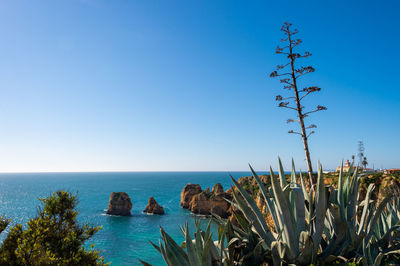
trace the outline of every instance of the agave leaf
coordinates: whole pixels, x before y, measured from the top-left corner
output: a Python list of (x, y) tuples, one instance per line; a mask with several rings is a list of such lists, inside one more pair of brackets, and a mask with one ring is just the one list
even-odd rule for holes
[(184, 233), (185, 239), (187, 252), (188, 258), (190, 265), (194, 266), (195, 265), (199, 265), (200, 261), (201, 261), (197, 253), (191, 237), (190, 236), (189, 227), (188, 229), (188, 224), (186, 221), (185, 226), (185, 235)]
[(389, 229), (382, 237), (382, 238), (378, 240), (377, 245), (382, 247), (386, 244), (384, 243), (389, 243), (390, 237), (392, 232), (398, 230), (400, 230), (400, 225), (396, 225), (398, 226), (394, 226)]
[(196, 229), (195, 240), (195, 244), (197, 255), (198, 258), (201, 259), (201, 252), (203, 249), (203, 241), (201, 235), (200, 222), (197, 220), (195, 220)]
[[(286, 186), (284, 190), (283, 190), (285, 198), (287, 198), (288, 199), (289, 207), (288, 211), (290, 211), (291, 215), (290, 214), (292, 224), (294, 228), (297, 228), (295, 220), (296, 220), (296, 203), (295, 201), (293, 192), (290, 184), (287, 186)], [(296, 231), (293, 233), (297, 236), (298, 236), (298, 232)]]
[(366, 233), (367, 233), (366, 237), (365, 238), (366, 243), (368, 243), (373, 233), (379, 217), (384, 209), (386, 205), (390, 200), (391, 199), (391, 195), (389, 195), (383, 199), (378, 206), (372, 218), (369, 222)]
[(301, 168), (299, 174), (299, 175), (302, 189), (304, 198), (308, 201), (310, 201), (310, 197), (308, 191), (307, 191), (305, 183), (303, 178), (302, 177), (302, 173)]
[(356, 223), (356, 216), (355, 218), (356, 212), (356, 208), (358, 200), (357, 201), (358, 196), (359, 182), (358, 167), (356, 167), (352, 177), (350, 187), (348, 199), (349, 204), (347, 208), (347, 220), (353, 224), (354, 227)]
[(152, 265), (139, 259), (139, 260), (142, 264), (144, 266), (152, 266)]
[(172, 264), (173, 265), (181, 265), (183, 266), (188, 264), (188, 256), (180, 246), (164, 231), (162, 227), (160, 227), (160, 229), (165, 246), (165, 249), (167, 256)]
[(210, 235), (205, 242), (203, 252), (202, 250), (201, 258), (202, 256), (201, 266), (212, 266), (212, 259), (210, 251), (211, 241), (212, 243), (211, 235)]
[(305, 213), (305, 204), (304, 202), (305, 200), (302, 192), (301, 189), (296, 187), (297, 188), (292, 188), (292, 195), (294, 196), (295, 208), (295, 217), (294, 215), (296, 226), (296, 232), (299, 233), (306, 230)]
[(218, 241), (213, 241), (212, 238), (212, 232), (210, 236), (211, 238), (209, 251), (211, 256), (212, 261), (218, 261), (220, 260), (218, 247)]
[(301, 185), (303, 193), (305, 200), (307, 200), (308, 204), (308, 210), (306, 207), (305, 212), (306, 212), (305, 215), (307, 215), (308, 222), (311, 223), (313, 212), (312, 194), (312, 190), (311, 188), (310, 193), (307, 191), (306, 186), (304, 180), (302, 176), (302, 173), (300, 169), (300, 177)]
[[(221, 238), (219, 240), (220, 256), (220, 257), (219, 261), (221, 266), (223, 265), (223, 261), (225, 248), (224, 249), (225, 234), (228, 226), (229, 220), (228, 220), (224, 227), (219, 227), (223, 229), (222, 231)], [(225, 254), (226, 256), (226, 253)]]
[(345, 205), (344, 201), (343, 180), (343, 160), (342, 160), (339, 174), (338, 189), (337, 199), (339, 208), (340, 208), (340, 212), (342, 219), (345, 219)]
[(388, 219), (390, 227), (397, 225), (399, 225), (398, 224), (400, 220), (398, 216), (397, 217), (396, 209), (395, 205), (396, 199), (393, 200), (394, 203), (392, 205), (389, 201), (387, 207), (388, 216)]
[(352, 163), (349, 168), (345, 178), (343, 189), (343, 198), (344, 208), (347, 208), (348, 198), (350, 187), (351, 172), (353, 171), (353, 163)]
[(382, 212), (382, 213), (380, 217), (382, 222), (383, 232), (382, 230), (383, 234), (381, 235), (379, 236), (381, 236), (386, 232), (390, 229), (389, 228), (387, 221), (387, 214), (386, 216), (385, 212)]
[(278, 157), (278, 164), (279, 172), (278, 170), (279, 175), (281, 188), (283, 189), (287, 184), (284, 174), (284, 172), (280, 157)]
[(167, 264), (169, 266), (170, 266), (174, 265), (169, 256), (167, 253), (166, 246), (165, 248), (160, 239), (159, 242), (159, 243), (162, 256), (164, 260)]
[[(265, 220), (264, 220), (260, 211), (251, 197), (249, 200), (251, 202), (245, 202), (245, 200), (241, 199), (234, 190), (232, 190), (232, 194), (235, 200), (238, 204), (239, 208), (248, 221), (252, 221), (255, 228), (258, 234), (265, 240), (269, 247), (272, 241), (273, 237), (269, 230), (267, 225), (266, 224)], [(261, 217), (261, 219), (257, 216), (256, 212), (258, 212)], [(251, 196), (248, 196), (247, 192), (243, 191), (244, 194), (245, 192), (249, 198)], [(250, 206), (255, 204), (255, 207)]]
[(278, 241), (273, 241), (271, 245), (271, 253), (273, 261), (273, 265), (281, 265), (283, 260), (285, 259), (286, 249), (285, 245), (282, 242)]
[(205, 239), (206, 237), (207, 239), (210, 234), (210, 232), (212, 220), (210, 219), (207, 226), (205, 235)]
[(266, 203), (268, 210), (270, 213), (273, 220), (275, 227), (275, 229), (279, 234), (280, 230), (279, 225), (277, 219), (276, 214), (274, 210), (272, 201), (270, 199), (266, 191), (263, 183), (249, 163), (249, 165), (250, 169), (261, 191)]
[(230, 246), (241, 239), (237, 238), (239, 237), (235, 237), (231, 239), (227, 244), (227, 246)]
[(291, 184), (293, 185), (297, 185), (296, 178), (295, 170), (295, 166), (293, 158), (292, 159), (292, 164), (291, 179)]
[(370, 184), (368, 187), (366, 195), (364, 202), (363, 210), (359, 225), (358, 234), (360, 234), (364, 229), (364, 227), (366, 223), (366, 219), (369, 207), (369, 204), (372, 193), (375, 187), (374, 184)]
[(289, 199), (291, 190), (290, 184), (287, 185), (282, 189), (283, 195), (285, 199)]
[(162, 253), (160, 247), (155, 244), (151, 241), (149, 241), (152, 246), (160, 253)]
[(308, 231), (302, 231), (300, 234), (299, 243), (300, 253), (298, 257), (297, 256), (297, 261), (299, 265), (309, 265), (311, 262), (312, 256), (313, 244), (312, 239)]
[(376, 225), (374, 229), (371, 229), (375, 232), (373, 232), (373, 236), (378, 239), (379, 238), (382, 236), (383, 236), (384, 232), (383, 223), (381, 217), (382, 219), (382, 215), (380, 215), (377, 221)]
[(280, 185), (276, 179), (273, 174), (272, 169), (271, 170), (271, 182), (275, 200), (275, 203), (279, 219), (281, 223), (282, 235), (284, 242), (288, 247), (289, 257), (294, 258), (298, 252), (298, 239), (295, 233), (296, 228), (293, 223), (294, 219), (289, 208), (288, 198), (284, 196), (284, 193)]
[(377, 257), (376, 257), (374, 262), (374, 266), (379, 266), (381, 263), (381, 261), (384, 255), (382, 254), (384, 253), (379, 253)]
[(384, 255), (396, 254), (400, 254), (400, 250), (398, 246), (396, 249), (386, 252), (385, 253)]
[[(329, 257), (340, 253), (337, 249), (337, 245), (339, 245), (345, 236), (347, 231), (347, 223), (340, 218), (340, 211), (337, 205), (331, 205), (327, 211), (328, 219), (325, 220), (330, 222), (329, 223), (332, 228), (332, 234), (331, 232), (332, 237), (328, 239), (328, 246), (324, 248), (321, 254), (319, 254), (319, 258), (327, 264), (332, 257)], [(330, 216), (334, 216), (332, 220)]]
[(248, 231), (250, 230), (249, 223), (238, 214), (234, 212), (234, 216), (244, 231)]
[[(217, 215), (213, 213), (212, 214), (214, 222), (221, 226), (226, 226), (228, 224), (234, 228), (235, 232), (237, 232), (241, 234), (241, 235), (245, 235), (245, 232), (240, 228), (231, 224), (229, 221), (230, 220), (225, 220), (220, 217)], [(234, 204), (235, 207), (240, 210), (240, 206), (239, 208), (238, 204)]]
[(324, 232), (326, 240), (326, 242), (329, 242), (332, 238), (335, 232), (333, 224), (332, 215), (329, 208), (327, 210), (326, 217), (324, 221)]
[[(241, 195), (243, 196), (244, 200), (253, 214), (254, 214), (256, 219), (255, 220), (251, 220), (249, 221), (254, 221), (254, 225), (258, 224), (259, 230), (261, 234), (260, 236), (265, 240), (269, 247), (272, 240), (273, 242), (273, 237), (267, 225), (261, 212), (257, 206), (255, 202), (246, 191), (246, 190), (242, 188), (240, 184), (231, 176), (231, 178), (234, 183), (238, 189)], [(250, 215), (250, 213), (247, 214), (243, 213), (246, 216)], [(237, 195), (235, 199), (238, 199)], [(247, 208), (247, 212), (249, 212), (248, 210)]]
[[(322, 167), (319, 163), (318, 173), (317, 184), (315, 199), (315, 220), (313, 221), (314, 229), (314, 233), (312, 236), (314, 244), (315, 243), (320, 243), (322, 236), (324, 224), (325, 215), (326, 215), (327, 206), (326, 193), (324, 183), (324, 179), (322, 171)], [(316, 256), (319, 246), (319, 244), (315, 244), (314, 247), (313, 254), (315, 254)]]
[[(388, 211), (389, 212), (386, 214), (387, 222), (388, 225), (390, 229), (392, 227), (396, 224), (393, 223), (394, 218), (393, 220), (393, 216), (392, 213)], [(388, 210), (388, 208), (386, 209)]]

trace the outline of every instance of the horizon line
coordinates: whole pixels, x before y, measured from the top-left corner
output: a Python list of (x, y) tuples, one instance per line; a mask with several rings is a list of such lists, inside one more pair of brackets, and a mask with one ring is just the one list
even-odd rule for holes
[[(0, 171), (0, 174), (41, 174), (62, 173), (143, 173), (158, 172), (162, 173), (173, 172), (222, 172), (226, 173), (235, 172), (251, 172), (251, 170), (235, 170), (231, 171), (223, 170), (125, 170), (107, 170), (105, 171), (4, 171)], [(257, 172), (271, 172), (268, 170), (254, 170)], [(334, 169), (327, 169), (323, 171), (334, 171)], [(306, 173), (306, 171), (301, 171), (302, 173)], [(287, 172), (291, 172), (289, 171), (284, 171)], [(276, 172), (278, 171), (273, 171)], [(298, 172), (300, 171), (295, 171)]]

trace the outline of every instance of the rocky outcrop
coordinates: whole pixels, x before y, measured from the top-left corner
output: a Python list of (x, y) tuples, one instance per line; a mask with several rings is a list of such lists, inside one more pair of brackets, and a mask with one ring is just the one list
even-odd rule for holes
[(224, 218), (229, 217), (230, 213), (230, 203), (225, 200), (228, 199), (232, 199), (232, 196), (228, 193), (224, 191), (222, 185), (218, 183), (212, 188), (212, 192), (208, 187), (206, 190), (202, 191), (200, 185), (189, 184), (184, 187), (181, 194), (181, 206), (188, 209), (196, 214), (207, 215), (214, 213)]
[(164, 208), (158, 204), (152, 196), (149, 199), (148, 203), (144, 211), (145, 213), (154, 214), (163, 215), (164, 213)]
[(264, 213), (266, 213), (266, 204), (264, 198), (260, 192), (257, 195), (257, 196), (255, 200), (257, 207)]
[(107, 214), (125, 216), (130, 216), (131, 214), (130, 212), (132, 208), (132, 203), (130, 198), (128, 194), (124, 192), (112, 192), (109, 199), (109, 203), (108, 207)]
[(202, 192), (201, 186), (197, 184), (193, 184), (189, 183), (190, 184), (185, 185), (181, 193), (181, 198), (180, 205), (184, 208), (189, 208), (190, 201), (192, 200), (193, 196), (198, 194)]
[(224, 191), (222, 185), (219, 183), (218, 183), (214, 185), (212, 189), (212, 193), (216, 194), (214, 195), (219, 195), (224, 193)]
[[(234, 212), (240, 216), (240, 211), (238, 210), (225, 199), (232, 200), (233, 196), (232, 197), (233, 190), (240, 194), (237, 189), (238, 188), (233, 187), (225, 191), (220, 183), (216, 183), (211, 190), (207, 188), (203, 191), (199, 184), (187, 184), (183, 189), (181, 193), (181, 206), (191, 211), (196, 214), (207, 215), (214, 213), (224, 218), (228, 218), (237, 225), (237, 222), (233, 214)], [(263, 197), (262, 197), (256, 180), (251, 176), (245, 176), (238, 179), (238, 183), (243, 187), (256, 202), (257, 206), (266, 213), (266, 204)], [(260, 175), (259, 177), (264, 184), (265, 184), (267, 192), (270, 179), (267, 175)]]

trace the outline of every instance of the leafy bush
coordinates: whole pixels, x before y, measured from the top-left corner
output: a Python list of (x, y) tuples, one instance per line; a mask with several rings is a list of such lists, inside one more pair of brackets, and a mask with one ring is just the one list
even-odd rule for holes
[[(100, 227), (92, 227), (86, 224), (80, 225), (76, 219), (78, 214), (75, 209), (77, 204), (76, 196), (64, 191), (57, 191), (47, 198), (39, 199), (43, 202), (43, 206), (39, 211), (37, 217), (30, 219), (25, 229), (19, 224), (11, 228), (0, 249), (0, 265), (105, 265), (103, 258), (99, 255), (99, 251), (85, 249), (84, 243), (100, 230)], [(0, 225), (0, 232), (4, 230), (11, 221), (3, 219)]]

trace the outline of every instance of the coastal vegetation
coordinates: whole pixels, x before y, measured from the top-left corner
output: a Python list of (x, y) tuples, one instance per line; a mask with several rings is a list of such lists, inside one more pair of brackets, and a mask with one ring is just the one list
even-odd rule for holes
[[(99, 251), (93, 249), (93, 245), (89, 250), (85, 246), (85, 242), (101, 229), (101, 227), (93, 227), (87, 224), (78, 224), (76, 207), (78, 203), (76, 196), (66, 191), (57, 191), (48, 197), (39, 199), (44, 204), (39, 209), (37, 216), (29, 220), (26, 226), (18, 224), (9, 228), (9, 232), (2, 244), (0, 248), (0, 265), (106, 265)], [(0, 232), (3, 232), (11, 222), (9, 219), (2, 218), (0, 224)]]
[[(210, 226), (204, 231), (196, 224), (197, 231), (192, 239), (186, 224), (182, 231), (186, 240), (179, 246), (161, 227), (162, 242), (158, 245), (151, 243), (161, 254), (167, 265), (260, 265), (265, 263), (277, 265), (287, 264), (304, 265), (348, 264), (363, 265), (378, 265), (400, 262), (400, 209), (398, 197), (393, 198), (393, 193), (389, 191), (385, 196), (374, 198), (375, 184), (369, 182), (365, 196), (361, 191), (363, 176), (356, 167), (345, 173), (341, 170), (338, 174), (338, 182), (336, 186), (326, 184), (321, 164), (319, 166), (315, 190), (308, 188), (301, 173), (297, 174), (293, 165), (289, 181), (286, 180), (281, 163), (279, 163), (279, 173), (277, 177), (272, 170), (269, 178), (270, 186), (266, 185), (250, 166), (255, 181), (267, 207), (260, 209), (254, 199), (241, 184), (232, 178), (236, 188), (232, 190), (233, 199), (231, 203), (235, 208), (234, 215), (237, 221), (222, 218), (214, 214), (212, 219), (218, 226), (218, 241), (213, 241)], [(272, 223), (266, 218), (270, 215)]]

